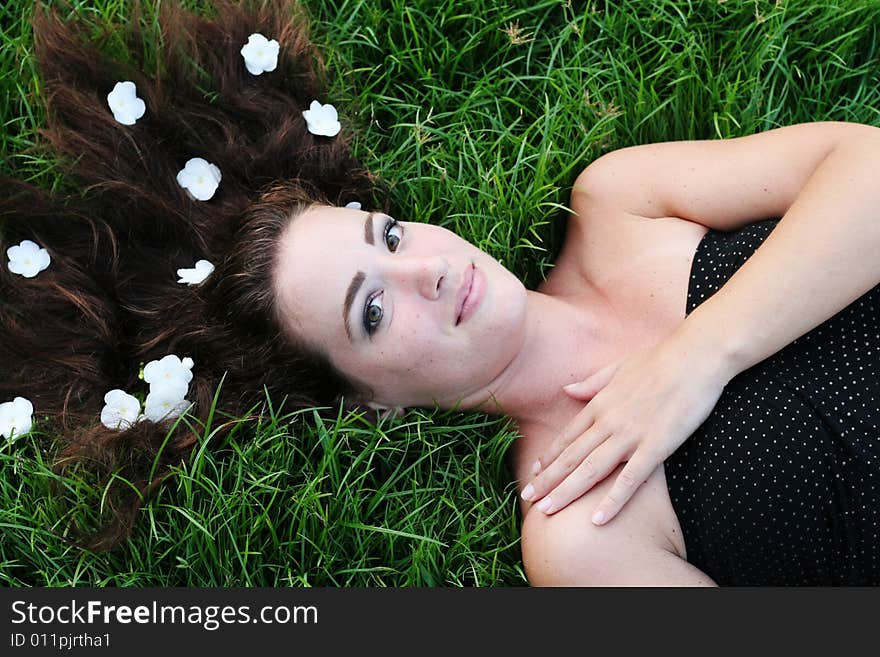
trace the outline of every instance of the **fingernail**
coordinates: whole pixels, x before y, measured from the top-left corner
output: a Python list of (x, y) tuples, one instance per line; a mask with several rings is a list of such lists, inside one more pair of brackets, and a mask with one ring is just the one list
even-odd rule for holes
[(533, 465), (531, 471), (533, 475), (537, 475), (541, 470), (541, 464), (540, 460), (536, 460)]
[(548, 496), (543, 498), (543, 499), (535, 505), (541, 511), (545, 513), (549, 512), (552, 504), (552, 499)]
[(521, 494), (522, 499), (529, 501), (533, 500), (534, 494), (534, 488), (532, 484), (528, 484), (523, 490)]
[(571, 392), (569, 391), (573, 390), (576, 385), (576, 383), (572, 383), (570, 384), (564, 385), (563, 388), (566, 392)]
[(605, 519), (605, 515), (604, 511), (598, 510), (593, 514), (592, 518), (592, 522), (597, 525), (602, 524)]

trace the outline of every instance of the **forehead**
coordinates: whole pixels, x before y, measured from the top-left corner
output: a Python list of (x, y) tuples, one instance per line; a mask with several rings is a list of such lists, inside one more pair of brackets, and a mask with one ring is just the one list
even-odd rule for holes
[(341, 336), (347, 340), (344, 329), (342, 310), (345, 295), (352, 278), (363, 265), (369, 248), (364, 238), (364, 225), (367, 213), (362, 211), (337, 207), (315, 206), (294, 219), (281, 236), (274, 280), (281, 312), (296, 332), (312, 343), (328, 346), (328, 339)]

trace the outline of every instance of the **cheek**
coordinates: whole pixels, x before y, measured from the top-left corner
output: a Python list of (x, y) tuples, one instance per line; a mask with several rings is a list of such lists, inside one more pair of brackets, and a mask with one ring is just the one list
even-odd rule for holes
[(402, 312), (396, 312), (394, 329), (387, 336), (383, 349), (395, 364), (411, 367), (414, 361), (419, 361), (436, 357), (442, 349), (444, 343), (448, 341), (448, 336), (439, 330), (435, 319), (431, 318), (424, 310), (415, 309)]
[(339, 350), (332, 360), (343, 371), (381, 386), (380, 381), (397, 381), (434, 365), (442, 359), (442, 335), (424, 311), (408, 311), (396, 305), (392, 329), (385, 334), (370, 348), (360, 351)]

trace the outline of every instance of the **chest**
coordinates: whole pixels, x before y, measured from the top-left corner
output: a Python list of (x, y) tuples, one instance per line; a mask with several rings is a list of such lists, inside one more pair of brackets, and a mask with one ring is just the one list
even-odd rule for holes
[(583, 211), (569, 218), (565, 242), (552, 273), (539, 290), (546, 293), (576, 298), (587, 280), (606, 297), (630, 326), (634, 335), (641, 335), (652, 342), (671, 333), (685, 319), (687, 296), (692, 262), (699, 242), (708, 230), (705, 226), (675, 217), (648, 219), (606, 209), (602, 211)]

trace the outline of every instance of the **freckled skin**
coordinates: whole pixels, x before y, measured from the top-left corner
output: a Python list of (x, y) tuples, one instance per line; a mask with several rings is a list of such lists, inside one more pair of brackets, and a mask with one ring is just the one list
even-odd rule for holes
[[(364, 241), (366, 211), (318, 205), (293, 220), (281, 239), (275, 282), (281, 313), (300, 336), (324, 349), (337, 369), (371, 386), (376, 403), (399, 406), (451, 407), (463, 398), (486, 387), (516, 357), (524, 338), (527, 294), (522, 282), (492, 257), (445, 228), (419, 222), (400, 222), (399, 242), (395, 251), (386, 242), (384, 230), (390, 217), (380, 213), (373, 214), (373, 245)], [(473, 265), (485, 279), (485, 294), (475, 313), (465, 322), (455, 325), (457, 295)], [(342, 310), (349, 284), (357, 272), (364, 273), (364, 282), (354, 300), (349, 322), (353, 340), (346, 333)], [(382, 306), (381, 321), (369, 339), (362, 325), (367, 298), (378, 298)]]

